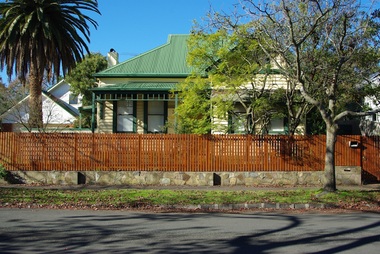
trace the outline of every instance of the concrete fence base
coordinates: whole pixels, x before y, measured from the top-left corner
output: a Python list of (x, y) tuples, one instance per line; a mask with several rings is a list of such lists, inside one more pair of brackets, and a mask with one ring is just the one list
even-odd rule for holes
[[(51, 185), (74, 185), (78, 184), (115, 185), (178, 185), (201, 186), (215, 186), (217, 185), (226, 186), (322, 186), (324, 179), (324, 171), (318, 171), (288, 172), (282, 171), (242, 172), (181, 172), (145, 171), (85, 171), (81, 172), (69, 171), (11, 171), (12, 177), (7, 180), (11, 183), (13, 179), (17, 183)], [(336, 180), (338, 185), (361, 185), (361, 167), (336, 167)]]

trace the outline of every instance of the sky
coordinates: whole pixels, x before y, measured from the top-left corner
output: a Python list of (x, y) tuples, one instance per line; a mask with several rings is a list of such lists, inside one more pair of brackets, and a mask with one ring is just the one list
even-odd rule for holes
[[(91, 38), (90, 48), (91, 52), (99, 52), (104, 55), (112, 48), (116, 50), (119, 54), (119, 60), (122, 61), (166, 43), (169, 34), (188, 34), (193, 26), (194, 19), (200, 23), (212, 6), (215, 11), (224, 11), (229, 13), (234, 9), (233, 5), (239, 2), (239, 0), (98, 0), (99, 9), (102, 14), (93, 16), (97, 21), (99, 26), (97, 30), (91, 28)], [(370, 2), (373, 0), (360, 0), (364, 3)]]
[(98, 0), (101, 16), (97, 15), (94, 16), (99, 25), (97, 30), (91, 28), (91, 41), (89, 45), (92, 52), (99, 52), (104, 55), (112, 48), (116, 50), (119, 54), (119, 60), (122, 61), (166, 43), (169, 34), (188, 34), (191, 30), (194, 20), (200, 21), (204, 17), (211, 6), (217, 10), (229, 10), (233, 9), (233, 4), (238, 0)]
[[(173, 34), (188, 34), (191, 30), (194, 24), (194, 20), (201, 22), (211, 7), (216, 11), (224, 11), (229, 13), (234, 9), (233, 5), (240, 1), (238, 0), (98, 0), (100, 15), (91, 13), (91, 17), (97, 21), (98, 25), (97, 29), (91, 27), (90, 41), (89, 46), (91, 52), (96, 53), (101, 53), (105, 57), (111, 48), (115, 49), (119, 54), (119, 61), (121, 62), (159, 46), (167, 42), (168, 35)], [(4, 71), (0, 73), (4, 83), (7, 83), (8, 79)]]
[[(134, 56), (152, 49), (166, 43), (169, 34), (188, 34), (193, 26), (194, 20), (201, 22), (211, 7), (216, 11), (222, 11), (229, 13), (233, 11), (234, 5), (240, 0), (98, 0), (99, 9), (102, 14), (93, 16), (97, 21), (99, 26), (97, 30), (91, 28), (91, 43), (89, 44), (91, 52), (98, 52), (106, 56), (107, 52), (112, 48), (116, 50), (119, 54), (119, 61), (122, 62)], [(367, 4), (373, 0), (361, 0), (363, 4)]]

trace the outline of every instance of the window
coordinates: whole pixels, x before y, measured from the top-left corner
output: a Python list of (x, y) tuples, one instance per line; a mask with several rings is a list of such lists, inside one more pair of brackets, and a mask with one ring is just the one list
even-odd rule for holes
[(285, 129), (284, 120), (283, 118), (273, 118), (272, 120), (271, 118), (269, 130), (269, 134), (281, 134), (285, 133)]
[(147, 122), (148, 127), (147, 129), (148, 133), (160, 133), (164, 132), (165, 128), (165, 106), (164, 101), (149, 101), (148, 104), (148, 114), (147, 118), (148, 124)]
[(133, 132), (134, 130), (134, 117), (133, 112), (134, 114), (134, 108), (133, 101), (124, 101), (122, 100), (117, 102), (117, 132)]
[(247, 117), (246, 112), (242, 105), (238, 104), (237, 103), (233, 112), (230, 112), (229, 117), (229, 133), (237, 133), (235, 134), (247, 133), (247, 121), (249, 121), (248, 125), (249, 124), (251, 124), (250, 116)]
[(69, 104), (78, 104), (78, 96), (73, 95), (75, 94), (70, 93), (69, 96)]
[(246, 133), (246, 124), (247, 118), (245, 113), (239, 112), (233, 112), (231, 115), (231, 122), (230, 127), (231, 133)]

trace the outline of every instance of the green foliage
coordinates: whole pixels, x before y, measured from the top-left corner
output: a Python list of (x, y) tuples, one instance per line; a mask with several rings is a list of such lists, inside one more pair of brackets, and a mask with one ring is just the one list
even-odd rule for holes
[(316, 108), (313, 108), (308, 114), (306, 120), (306, 133), (312, 135), (326, 134), (326, 125), (323, 120), (320, 114)]
[[(91, 88), (97, 87), (96, 81), (93, 75), (107, 68), (107, 62), (106, 58), (99, 53), (94, 53), (85, 56), (85, 57), (81, 62), (77, 63), (76, 67), (72, 69), (65, 79), (71, 86), (70, 88), (74, 95), (82, 94), (82, 105), (85, 106), (92, 105), (92, 95)], [(81, 127), (91, 127), (91, 113), (87, 112), (82, 112), (82, 118)], [(79, 125), (79, 120), (74, 123), (77, 128)]]
[[(264, 53), (260, 48), (256, 41), (246, 37), (246, 27), (242, 26), (238, 32), (231, 34), (222, 29), (214, 33), (208, 34), (199, 31), (191, 35), (188, 44), (189, 51), (188, 62), (195, 72), (176, 88), (182, 101), (176, 111), (178, 122), (177, 131), (185, 133), (196, 133), (201, 134), (208, 133), (212, 130), (224, 133), (232, 131), (240, 126), (244, 133), (261, 133), (260, 127), (265, 128), (269, 123), (270, 118), (275, 115), (282, 115), (283, 111), (278, 105), (284, 102), (284, 97), (280, 98), (277, 93), (270, 92), (271, 87), (268, 81), (269, 67)], [(229, 127), (225, 124), (229, 118), (231, 122)]]
[(182, 99), (181, 103), (176, 109), (177, 120), (177, 124), (176, 128), (178, 133), (189, 133), (206, 134), (210, 132), (212, 127), (211, 128), (212, 107), (210, 99), (211, 95), (210, 85), (207, 80), (202, 78), (198, 76), (192, 76), (187, 78), (186, 82), (180, 83), (177, 89), (179, 91), (179, 95)]
[(85, 56), (83, 60), (77, 63), (76, 65), (64, 79), (71, 85), (71, 91), (76, 95), (80, 94), (83, 96), (82, 103), (84, 105), (92, 105), (92, 94), (90, 89), (97, 86), (95, 78), (93, 76), (94, 74), (103, 70), (107, 68), (107, 62), (106, 58), (99, 53), (94, 53)]
[(8, 172), (5, 167), (1, 164), (0, 165), (0, 179), (4, 179), (8, 174)]

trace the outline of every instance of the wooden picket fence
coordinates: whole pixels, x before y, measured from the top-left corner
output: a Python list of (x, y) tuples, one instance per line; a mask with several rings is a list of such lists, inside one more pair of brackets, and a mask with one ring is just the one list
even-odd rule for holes
[[(0, 164), (10, 171), (20, 170), (31, 171), (88, 171), (92, 170), (113, 171), (181, 171), (186, 172), (247, 171), (319, 171), (324, 169), (325, 143), (325, 135), (303, 136), (288, 136), (216, 135), (160, 134), (102, 134), (80, 133), (51, 133), (47, 134), (31, 133), (20, 133), (2, 132), (0, 136)], [(367, 138), (359, 136), (339, 136), (336, 146), (336, 166), (352, 166), (373, 167), (369, 173), (380, 181), (380, 161), (379, 154), (380, 140), (376, 138)], [(358, 142), (360, 147), (349, 147), (350, 143)]]

